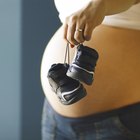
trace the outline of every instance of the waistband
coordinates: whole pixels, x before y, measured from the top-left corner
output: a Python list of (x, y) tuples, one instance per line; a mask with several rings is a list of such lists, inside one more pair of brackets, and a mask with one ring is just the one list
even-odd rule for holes
[(140, 110), (140, 102), (138, 103), (137, 103), (123, 107), (121, 107), (121, 108), (109, 111), (96, 114), (92, 114), (87, 116), (74, 118), (70, 117), (66, 117), (61, 115), (55, 111), (47, 100), (46, 98), (45, 100), (45, 105), (46, 109), (51, 110), (49, 111), (53, 112), (53, 114), (57, 120), (61, 121), (67, 123), (65, 122), (78, 123), (86, 123), (93, 122), (91, 123), (102, 121), (106, 119), (120, 115), (122, 116), (123, 114), (126, 115), (137, 111)]

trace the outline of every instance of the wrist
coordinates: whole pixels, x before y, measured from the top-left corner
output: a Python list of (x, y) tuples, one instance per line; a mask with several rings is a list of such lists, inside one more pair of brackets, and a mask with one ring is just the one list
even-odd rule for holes
[(138, 4), (140, 1), (140, 0), (136, 0), (135, 4)]
[[(106, 4), (105, 0), (92, 0), (90, 1), (94, 4), (93, 5), (97, 5), (99, 8), (101, 13), (105, 16), (106, 16), (107, 10)], [(95, 7), (96, 7), (97, 6), (95, 6)]]

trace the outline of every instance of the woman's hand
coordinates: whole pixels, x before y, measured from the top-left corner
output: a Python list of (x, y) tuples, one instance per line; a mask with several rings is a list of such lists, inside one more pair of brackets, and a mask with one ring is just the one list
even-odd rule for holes
[(64, 38), (69, 42), (71, 47), (75, 47), (74, 46), (84, 42), (85, 41), (89, 41), (91, 37), (93, 31), (95, 27), (102, 23), (103, 20), (105, 15), (105, 5), (103, 0), (92, 0), (84, 7), (78, 11), (67, 17), (65, 22), (64, 25)]

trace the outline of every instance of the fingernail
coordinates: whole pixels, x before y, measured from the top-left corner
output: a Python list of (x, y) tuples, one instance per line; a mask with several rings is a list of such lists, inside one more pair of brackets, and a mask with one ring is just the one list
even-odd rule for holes
[(71, 48), (74, 48), (74, 45), (71, 45)]
[(74, 48), (74, 45), (70, 44), (69, 43), (69, 47)]

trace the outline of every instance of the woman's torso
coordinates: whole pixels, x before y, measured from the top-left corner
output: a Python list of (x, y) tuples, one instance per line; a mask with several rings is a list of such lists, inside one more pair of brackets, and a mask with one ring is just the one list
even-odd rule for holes
[[(99, 59), (95, 71), (95, 80), (91, 86), (84, 85), (87, 91), (87, 96), (73, 105), (62, 105), (57, 98), (57, 97), (50, 87), (47, 78), (47, 72), (50, 67), (53, 63), (63, 63), (64, 61), (65, 50), (66, 42), (63, 38), (63, 28), (61, 27), (56, 33), (50, 41), (47, 46), (44, 53), (41, 66), (41, 81), (42, 85), (45, 95), (52, 106), (56, 111), (62, 115), (72, 117), (86, 116), (87, 115), (106, 111), (118, 108), (138, 102), (140, 102), (140, 85), (139, 87), (140, 79), (140, 73), (139, 75), (140, 69), (140, 42), (139, 38), (140, 34), (140, 31), (127, 29), (116, 28), (109, 26), (101, 25), (95, 29), (92, 36), (91, 40), (84, 44), (94, 48), (98, 51), (99, 55)], [(70, 49), (70, 55), (71, 61), (74, 55), (75, 49)]]

